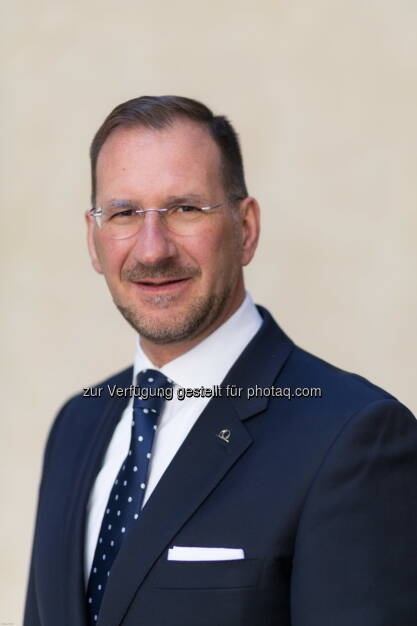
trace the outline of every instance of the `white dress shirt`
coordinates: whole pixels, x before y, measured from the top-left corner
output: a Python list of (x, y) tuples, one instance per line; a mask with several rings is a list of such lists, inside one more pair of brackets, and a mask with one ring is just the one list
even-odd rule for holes
[[(144, 495), (143, 507), (192, 427), (208, 403), (210, 398), (193, 397), (180, 400), (175, 396), (177, 387), (196, 388), (220, 385), (227, 373), (261, 326), (263, 320), (248, 293), (237, 311), (222, 325), (192, 349), (160, 368), (156, 368), (142, 350), (138, 338), (134, 363), (133, 384), (135, 384), (137, 374), (143, 369), (157, 369), (174, 381), (174, 398), (165, 402), (154, 438), (146, 490)], [(87, 585), (100, 529), (107, 501), (121, 465), (128, 452), (130, 443), (133, 402), (131, 398), (115, 429), (105, 455), (103, 463), (92, 488), (87, 506), (87, 517), (85, 541), (85, 584)]]

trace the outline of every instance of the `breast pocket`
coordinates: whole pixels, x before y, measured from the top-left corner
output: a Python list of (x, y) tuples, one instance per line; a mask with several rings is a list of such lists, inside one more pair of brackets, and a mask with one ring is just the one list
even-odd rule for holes
[(262, 559), (240, 559), (242, 560), (218, 561), (161, 561), (155, 566), (151, 582), (152, 586), (159, 588), (172, 589), (220, 589), (253, 587), (257, 585), (261, 571)]

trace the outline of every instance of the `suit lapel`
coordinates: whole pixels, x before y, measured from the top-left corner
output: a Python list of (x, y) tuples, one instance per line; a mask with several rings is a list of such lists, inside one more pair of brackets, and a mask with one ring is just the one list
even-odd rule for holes
[[(292, 343), (278, 327), (267, 311), (260, 308), (264, 324), (223, 381), (222, 386), (235, 385), (245, 388), (240, 398), (213, 398), (196, 422), (147, 502), (135, 528), (130, 532), (114, 562), (104, 596), (97, 626), (113, 626), (121, 622), (138, 589), (152, 566), (164, 550), (168, 548), (172, 539), (252, 443), (252, 439), (242, 421), (265, 410), (268, 402), (267, 398), (246, 399), (246, 387), (271, 386), (292, 349)], [(220, 431), (230, 431), (229, 443), (219, 437)]]
[[(91, 429), (85, 428), (83, 440), (85, 447), (78, 456), (84, 461), (78, 466), (74, 482), (75, 487), (72, 491), (72, 500), (69, 505), (64, 543), (67, 548), (67, 552), (65, 556), (66, 568), (65, 592), (63, 597), (67, 599), (67, 606), (63, 608), (63, 615), (67, 615), (68, 625), (87, 626), (86, 615), (84, 569), (85, 536), (86, 524), (86, 509), (91, 489), (102, 464), (103, 458), (117, 422), (127, 403), (127, 399), (121, 398), (113, 398), (106, 404), (106, 409), (91, 407), (91, 411), (98, 410), (98, 415), (96, 419), (91, 419)], [(130, 368), (117, 383), (124, 387), (131, 383), (132, 369)]]

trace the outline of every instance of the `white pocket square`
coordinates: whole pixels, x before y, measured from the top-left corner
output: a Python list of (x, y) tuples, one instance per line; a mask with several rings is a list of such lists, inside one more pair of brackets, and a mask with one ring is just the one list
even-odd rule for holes
[(244, 550), (239, 548), (188, 547), (182, 546), (174, 546), (168, 550), (168, 561), (214, 561), (237, 560), (244, 559)]

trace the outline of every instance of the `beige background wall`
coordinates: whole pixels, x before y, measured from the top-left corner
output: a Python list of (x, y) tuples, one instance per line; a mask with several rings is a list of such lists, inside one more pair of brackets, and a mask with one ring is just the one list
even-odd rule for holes
[(250, 189), (263, 207), (263, 232), (257, 257), (247, 273), (247, 283), (256, 301), (269, 307), (287, 332), (305, 348), (346, 369), (361, 373), (392, 392), (417, 412), (415, 355), (417, 351), (416, 230), (417, 82), (417, 6), (414, 0), (297, 0), (144, 2), (140, 0), (30, 1), (1, 4), (2, 85), (1, 146), (1, 261), (5, 346), (3, 350), (1, 440), (1, 567), (0, 623), (20, 624), (42, 451), (47, 431), (57, 407), (71, 394), (128, 364), (133, 356), (134, 334), (115, 310), (101, 278), (91, 271), (84, 243), (83, 210), (89, 206), (88, 145), (97, 126), (114, 105), (136, 95), (174, 93), (202, 99), (218, 113), (226, 113), (240, 132)]

